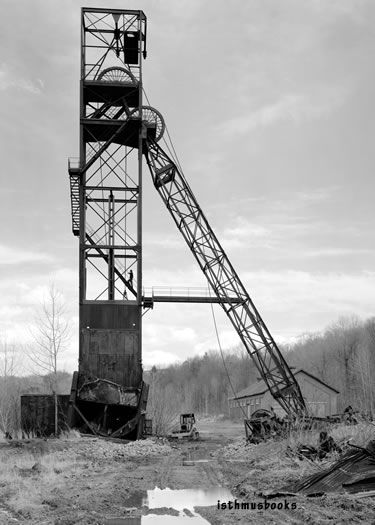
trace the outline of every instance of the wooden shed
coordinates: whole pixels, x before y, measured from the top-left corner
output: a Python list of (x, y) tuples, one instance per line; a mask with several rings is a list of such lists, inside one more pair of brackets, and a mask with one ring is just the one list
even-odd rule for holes
[[(320, 417), (325, 417), (337, 413), (337, 399), (339, 392), (335, 389), (315, 376), (301, 369), (294, 373), (308, 408), (312, 415)], [(271, 395), (264, 381), (259, 379), (259, 381), (242, 390), (234, 397), (228, 398), (230, 418), (239, 419), (250, 418), (253, 412), (261, 408), (268, 410), (272, 407), (279, 416), (284, 416), (285, 412)]]
[[(55, 400), (53, 395), (33, 394), (21, 395), (21, 413), (22, 431), (27, 435), (42, 437), (54, 434), (55, 428)], [(69, 395), (57, 395), (58, 411), (58, 423), (59, 431), (63, 431), (68, 429), (67, 420)]]

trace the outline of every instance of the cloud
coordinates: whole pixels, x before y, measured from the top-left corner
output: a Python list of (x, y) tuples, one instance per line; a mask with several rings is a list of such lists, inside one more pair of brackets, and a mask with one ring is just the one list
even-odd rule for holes
[(331, 198), (333, 193), (339, 191), (340, 188), (331, 186), (329, 187), (311, 189), (308, 191), (298, 191), (293, 194), (293, 201), (300, 201), (301, 204), (305, 206), (307, 204), (312, 204), (321, 202), (326, 201)]
[[(263, 251), (271, 249), (284, 251), (286, 241), (292, 242), (298, 238), (304, 239), (306, 235), (312, 233), (321, 227), (303, 217), (296, 217), (285, 215), (281, 209), (280, 211), (270, 212), (264, 217), (262, 216), (256, 217), (257, 222), (250, 221), (243, 216), (237, 216), (233, 221), (234, 227), (226, 227), (219, 236), (219, 241), (226, 250), (237, 249), (245, 249), (249, 252), (255, 248), (261, 248)], [(259, 223), (264, 221), (264, 225)], [(292, 248), (289, 243), (288, 248)]]
[[(238, 335), (232, 326), (230, 326), (230, 329), (223, 329), (223, 325), (220, 323), (219, 337), (220, 345), (216, 336), (214, 333), (214, 328), (213, 319), (207, 318), (207, 325), (211, 327), (212, 325), (212, 336), (204, 339), (195, 345), (194, 349), (195, 353), (201, 355), (210, 350), (219, 350), (220, 346), (223, 350), (225, 349), (232, 348), (240, 344), (242, 344)], [(219, 317), (220, 308), (217, 304), (215, 307), (214, 305), (215, 318)]]
[(297, 336), (299, 331), (303, 331), (301, 327), (305, 327), (305, 332), (319, 329), (340, 316), (354, 312), (364, 318), (369, 317), (375, 314), (375, 309), (373, 300), (375, 285), (375, 272), (362, 272), (353, 274), (335, 273), (319, 273), (296, 271), (270, 272), (265, 271), (245, 272), (242, 277), (250, 295), (254, 295), (256, 305), (260, 304), (260, 311), (266, 313), (265, 318), (273, 317), (273, 323), (280, 335), (293, 332)]
[(245, 114), (229, 120), (217, 126), (217, 130), (220, 134), (229, 135), (234, 135), (247, 133), (253, 131), (258, 128), (267, 127), (279, 122), (285, 121), (297, 124), (303, 121), (322, 118), (328, 115), (337, 108), (342, 105), (347, 95), (347, 90), (336, 88), (324, 89), (311, 93), (289, 93), (281, 95), (277, 100)]
[(4, 245), (0, 245), (0, 265), (15, 264), (21, 264), (33, 262), (52, 262), (54, 258), (50, 255), (45, 253), (28, 251)]
[(264, 246), (271, 233), (269, 229), (259, 224), (249, 221), (241, 216), (237, 216), (233, 222), (234, 226), (232, 227), (225, 227), (219, 237), (219, 242), (221, 243), (225, 250), (240, 249), (249, 246), (249, 242), (252, 245), (260, 243)]
[(236, 224), (232, 227), (225, 228), (223, 232), (223, 237), (240, 237), (242, 238), (257, 237), (255, 238), (268, 236), (270, 233), (269, 229), (263, 226), (249, 221), (243, 217), (240, 216), (235, 219)]
[(6, 65), (2, 64), (0, 67), (0, 91), (4, 91), (13, 88), (28, 92), (32, 94), (38, 95), (42, 93), (44, 86), (43, 81), (39, 78), (34, 81), (20, 77), (14, 73), (11, 73)]
[(154, 365), (161, 366), (161, 367), (166, 366), (180, 362), (181, 362), (181, 358), (170, 352), (158, 350), (153, 351), (148, 351), (144, 353), (143, 358), (143, 364), (146, 369), (150, 368)]
[(303, 255), (305, 257), (335, 257), (355, 255), (370, 255), (375, 256), (375, 250), (368, 248), (369, 249), (364, 248), (360, 249), (351, 247), (341, 248), (328, 247), (326, 248), (321, 248), (313, 250), (306, 250)]

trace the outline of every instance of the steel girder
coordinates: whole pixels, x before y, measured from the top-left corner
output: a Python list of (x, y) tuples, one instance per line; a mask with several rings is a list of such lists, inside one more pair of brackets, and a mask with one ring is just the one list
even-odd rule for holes
[[(208, 282), (233, 325), (240, 338), (273, 396), (289, 415), (307, 415), (307, 409), (298, 384), (274, 340), (209, 224), (184, 176), (175, 163), (155, 141), (147, 141), (145, 154), (154, 185), (203, 272)], [(240, 302), (232, 302), (231, 297), (241, 298)]]

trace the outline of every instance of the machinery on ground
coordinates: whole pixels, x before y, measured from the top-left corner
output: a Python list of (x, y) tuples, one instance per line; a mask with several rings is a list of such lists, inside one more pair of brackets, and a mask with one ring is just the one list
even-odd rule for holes
[(195, 418), (194, 413), (186, 413), (180, 415), (180, 428), (171, 432), (168, 437), (171, 439), (190, 439), (195, 440), (199, 439), (199, 433), (195, 425), (196, 422)]
[(283, 436), (290, 426), (291, 421), (287, 419), (282, 420), (269, 410), (261, 409), (257, 409), (252, 415), (250, 419), (244, 419), (245, 431), (247, 441), (254, 443), (258, 443), (272, 437), (279, 437)]

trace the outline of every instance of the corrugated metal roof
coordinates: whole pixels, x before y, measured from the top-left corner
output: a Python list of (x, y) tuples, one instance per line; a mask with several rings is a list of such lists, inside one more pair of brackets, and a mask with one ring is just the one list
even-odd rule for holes
[[(261, 395), (265, 393), (268, 389), (264, 381), (262, 380), (255, 383), (237, 393), (236, 398), (240, 398), (254, 396)], [(233, 397), (229, 399), (235, 399)]]
[[(243, 389), (237, 393), (236, 397), (229, 397), (230, 400), (242, 398), (247, 397), (252, 397), (262, 395), (268, 391), (268, 388), (263, 380), (260, 380), (255, 383)], [(310, 373), (302, 369), (301, 369), (294, 373), (294, 377), (302, 373), (306, 375), (327, 388), (338, 394), (340, 392), (335, 389), (318, 378)]]
[(300, 369), (293, 375), (296, 375), (300, 373), (303, 373), (308, 376), (314, 380), (318, 382), (327, 388), (333, 391), (338, 394), (339, 394), (339, 391), (334, 388), (323, 381), (317, 377), (310, 373), (302, 369)]

